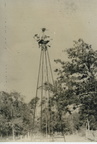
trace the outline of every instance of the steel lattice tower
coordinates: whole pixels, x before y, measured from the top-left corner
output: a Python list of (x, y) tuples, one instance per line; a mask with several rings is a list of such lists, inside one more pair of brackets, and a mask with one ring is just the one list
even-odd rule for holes
[[(49, 89), (50, 88), (45, 89), (45, 85), (48, 86), (50, 84), (54, 85), (54, 81), (53, 76), (51, 65), (49, 54), (48, 48), (50, 47), (49, 43), (50, 41), (50, 37), (46, 35), (45, 34), (46, 28), (42, 28), (42, 35), (40, 38), (37, 33), (34, 37), (38, 43), (38, 45), (41, 51), (40, 54), (39, 66), (37, 82), (36, 93), (36, 99), (38, 96), (39, 95), (40, 100), (40, 108), (41, 106), (40, 115), (40, 130), (42, 133), (43, 122), (44, 124), (43, 119), (44, 111), (43, 113), (44, 107), (45, 104), (45, 106), (46, 119), (45, 124), (46, 132), (44, 133), (51, 135), (49, 134), (53, 133), (53, 127), (51, 127), (51, 122), (52, 118), (51, 113), (51, 103), (50, 101), (51, 97), (51, 93)], [(37, 105), (35, 101), (34, 115), (33, 118), (33, 127), (34, 129), (36, 115), (36, 111)], [(44, 103), (45, 103), (44, 105), (43, 102), (44, 98), (45, 99)], [(40, 92), (40, 96), (39, 94), (39, 90)]]

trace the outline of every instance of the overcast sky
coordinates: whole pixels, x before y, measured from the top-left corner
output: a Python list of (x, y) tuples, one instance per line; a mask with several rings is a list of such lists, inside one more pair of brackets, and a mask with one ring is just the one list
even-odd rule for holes
[(24, 95), (27, 102), (31, 100), (35, 96), (37, 76), (38, 72), (39, 57), (40, 51), (36, 42), (33, 38), (34, 34), (38, 33), (41, 34), (41, 27), (45, 27), (48, 29), (46, 34), (50, 35), (53, 40), (51, 42), (51, 47), (49, 50), (51, 61), (51, 63), (53, 70), (58, 66), (54, 63), (54, 59), (61, 58), (65, 60), (67, 56), (61, 51), (65, 49), (73, 46), (73, 40), (77, 40), (81, 38), (87, 43), (92, 44), (93, 48), (97, 50), (97, 0), (0, 0), (0, 90), (8, 91), (9, 92), (13, 91), (17, 91)]

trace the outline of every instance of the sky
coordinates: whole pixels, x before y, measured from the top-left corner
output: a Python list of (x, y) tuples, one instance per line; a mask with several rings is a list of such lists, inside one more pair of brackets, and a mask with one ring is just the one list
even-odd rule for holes
[[(96, 40), (97, 36), (97, 0), (0, 0), (0, 91), (8, 91), (6, 92), (16, 91), (20, 93), (24, 96), (25, 101), (28, 102), (35, 96), (37, 79), (38, 71), (39, 60), (40, 50), (38, 47), (37, 43), (33, 37), (37, 33), (41, 36), (41, 28), (47, 28), (47, 34), (52, 38), (51, 45), (49, 49), (50, 58), (53, 71), (57, 66), (54, 61), (54, 59), (58, 59), (67, 60), (67, 55), (63, 51), (64, 49), (69, 48), (73, 46), (73, 40), (77, 40), (81, 38), (87, 43), (92, 45), (95, 50), (97, 49), (97, 44)], [(54, 71), (52, 75), (55, 75)]]

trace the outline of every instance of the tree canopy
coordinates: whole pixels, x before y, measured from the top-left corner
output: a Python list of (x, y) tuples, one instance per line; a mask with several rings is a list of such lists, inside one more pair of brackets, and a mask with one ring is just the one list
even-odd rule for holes
[[(79, 41), (74, 41), (74, 45), (72, 48), (68, 48), (68, 49), (64, 51), (67, 53), (68, 57), (68, 61), (66, 62), (59, 60), (61, 59), (55, 60), (56, 63), (60, 63), (60, 68), (58, 68), (54, 71), (57, 73), (57, 79), (56, 81), (59, 85), (60, 83), (61, 90), (60, 94), (58, 94), (59, 90), (57, 88), (58, 99), (60, 103), (61, 101), (62, 98), (61, 109), (62, 110), (64, 109), (65, 111), (69, 109), (69, 111), (71, 114), (73, 110), (70, 110), (70, 104), (71, 106), (72, 104), (74, 111), (77, 107), (79, 109), (80, 119), (79, 123), (81, 123), (81, 125), (86, 123), (87, 119), (89, 120), (91, 129), (95, 129), (95, 125), (97, 125), (97, 82), (97, 51), (95, 50), (93, 50), (92, 46), (86, 43), (81, 39), (77, 40)], [(63, 105), (63, 109), (62, 108)]]

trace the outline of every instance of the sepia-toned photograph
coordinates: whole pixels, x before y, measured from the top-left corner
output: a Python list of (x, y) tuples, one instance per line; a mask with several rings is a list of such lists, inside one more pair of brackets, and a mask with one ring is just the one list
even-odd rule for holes
[(0, 0), (0, 142), (97, 142), (97, 0)]

